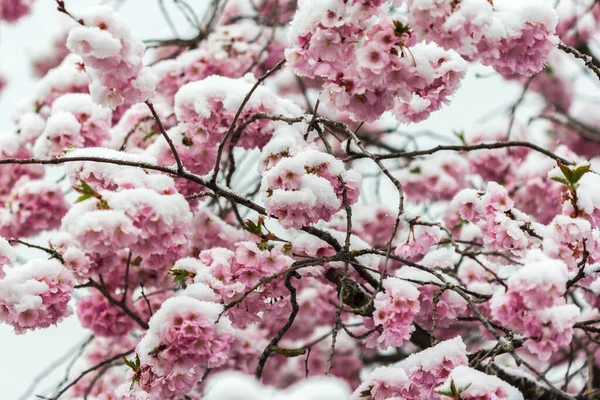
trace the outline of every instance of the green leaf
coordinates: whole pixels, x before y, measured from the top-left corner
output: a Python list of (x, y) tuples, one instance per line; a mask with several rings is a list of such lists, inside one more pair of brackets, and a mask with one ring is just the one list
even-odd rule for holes
[(393, 23), (395, 28), (394, 31), (395, 35), (400, 36), (404, 36), (402, 35), (409, 34), (410, 36), (410, 27), (407, 23), (406, 25), (401, 22), (397, 20), (394, 20)]
[(174, 276), (173, 281), (173, 282), (177, 282), (184, 281), (189, 277), (190, 277), (189, 271), (181, 269), (173, 269), (169, 271), (170, 274)]
[(96, 191), (84, 181), (82, 180), (79, 187), (74, 187), (74, 189), (78, 192), (82, 194), (76, 201), (76, 203), (78, 203), (88, 199), (97, 195)]
[(253, 234), (260, 235), (262, 234), (262, 221), (259, 219), (258, 225), (254, 223), (254, 222), (250, 220), (246, 220), (243, 229)]
[(136, 356), (135, 361), (131, 360), (129, 360), (125, 357), (123, 357), (123, 360), (127, 367), (131, 368), (134, 372), (138, 372), (140, 368), (141, 363), (139, 357), (136, 352)]
[(86, 200), (95, 196), (88, 194), (84, 194), (80, 196), (75, 200), (75, 203), (78, 203)]
[(467, 144), (465, 135), (464, 131), (453, 131), (454, 135), (460, 140), (462, 144), (466, 145)]
[(551, 179), (567, 186), (570, 186), (570, 182), (565, 179), (566, 178), (558, 177), (551, 177)]
[(591, 166), (590, 164), (585, 164), (587, 165), (583, 165), (579, 166), (573, 170), (571, 181), (573, 184), (577, 183), (582, 176), (587, 172), (590, 170)]
[(568, 166), (563, 164), (562, 164), (559, 160), (558, 165), (561, 171), (570, 184), (572, 181), (573, 176), (573, 174), (571, 170)]

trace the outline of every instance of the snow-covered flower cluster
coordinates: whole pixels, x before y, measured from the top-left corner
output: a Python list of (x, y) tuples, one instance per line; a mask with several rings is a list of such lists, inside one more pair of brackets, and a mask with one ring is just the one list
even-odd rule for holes
[[(324, 87), (328, 101), (338, 110), (348, 112), (353, 120), (370, 122), (377, 119), (386, 111), (391, 110), (402, 121), (421, 121), (443, 105), (458, 87), (468, 65), (456, 52), (445, 50), (433, 43), (416, 43), (407, 25), (386, 16), (382, 2), (368, 2), (352, 1), (348, 4), (340, 0), (318, 3), (317, 7), (309, 1), (300, 2), (299, 9), (291, 23), (289, 35), (292, 46), (286, 50), (286, 57), (296, 74), (313, 78), (319, 77), (325, 80)], [(372, 16), (378, 18), (377, 23), (371, 24)]]
[(409, 22), (419, 38), (434, 41), (445, 49), (454, 49), (469, 60), (478, 59), (484, 64), (492, 66), (499, 72), (506, 75), (515, 74), (530, 76), (540, 71), (544, 65), (549, 52), (555, 45), (557, 38), (554, 34), (558, 20), (557, 14), (549, 2), (542, 0), (529, 1), (525, 4), (515, 0), (488, 1), (484, 0), (465, 0), (459, 1), (443, 0), (434, 2), (425, 0), (408, 0), (408, 8)]
[(345, 202), (350, 206), (358, 200), (361, 178), (359, 174), (352, 170), (346, 170), (342, 162), (331, 155), (312, 148), (289, 148), (276, 153), (271, 151), (275, 146), (263, 151), (263, 159), (273, 160), (271, 166), (264, 173), (261, 184), (261, 191), (268, 214), (277, 217), (283, 227), (299, 227), (316, 223), (321, 220), (329, 221), (334, 214), (345, 207)]
[(466, 348), (460, 337), (440, 343), (429, 349), (413, 354), (405, 360), (393, 365), (380, 367), (372, 371), (354, 393), (352, 399), (385, 400), (399, 398), (410, 400), (425, 399), (443, 399), (442, 395), (436, 392), (436, 388), (445, 382), (452, 371), (458, 367), (467, 365)]
[(7, 274), (0, 282), (0, 320), (12, 326), (18, 334), (34, 329), (46, 328), (59, 322), (72, 313), (69, 303), (73, 289), (74, 281), (70, 273), (57, 260), (34, 260), (22, 265), (3, 271)]
[(142, 61), (144, 49), (144, 44), (133, 36), (128, 26), (122, 22), (113, 9), (107, 6), (102, 6), (97, 8), (87, 9), (78, 16), (79, 26), (72, 28), (67, 39), (67, 46), (71, 52), (81, 57), (92, 80), (90, 86), (90, 93), (95, 102), (114, 109), (118, 106), (125, 103), (132, 104), (145, 101), (153, 96), (157, 79), (150, 69), (143, 66)]
[(566, 265), (561, 261), (549, 258), (541, 253), (530, 254), (530, 257), (537, 257), (518, 269), (507, 281), (507, 287), (505, 291), (501, 289), (494, 293), (490, 303), (491, 312), (494, 318), (514, 330), (529, 337), (525, 342), (526, 348), (538, 355), (540, 359), (546, 360), (562, 346), (568, 346), (572, 339), (573, 327), (581, 311), (575, 304), (565, 304), (564, 294), (566, 289), (568, 275)]
[(148, 332), (136, 347), (137, 356), (141, 363), (132, 371), (134, 384), (139, 384), (142, 389), (156, 398), (168, 398), (174, 395), (188, 393), (207, 368), (215, 368), (224, 364), (231, 344), (234, 339), (229, 321), (226, 317), (218, 318), (223, 306), (212, 302), (182, 296), (168, 299), (163, 303), (159, 311), (150, 319)]
[(364, 325), (368, 328), (377, 325), (382, 325), (381, 333), (377, 333), (369, 336), (366, 343), (367, 347), (380, 346), (383, 350), (390, 346), (397, 347), (401, 346), (404, 341), (409, 339), (414, 330), (413, 321), (415, 315), (419, 310), (419, 290), (412, 284), (398, 279), (388, 278), (383, 281), (383, 289), (386, 291), (378, 293), (374, 300), (374, 305), (373, 320)]

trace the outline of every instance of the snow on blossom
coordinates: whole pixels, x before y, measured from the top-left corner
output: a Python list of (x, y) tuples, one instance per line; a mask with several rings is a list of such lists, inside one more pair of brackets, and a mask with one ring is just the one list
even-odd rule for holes
[(481, 61), (484, 65), (490, 65), (500, 73), (506, 75), (515, 74), (530, 76), (542, 69), (550, 52), (557, 43), (557, 38), (554, 34), (558, 20), (557, 13), (549, 2), (542, 0), (533, 0), (526, 3), (516, 0), (505, 0), (494, 3), (494, 19), (482, 40), (478, 44), (478, 54)]
[(142, 373), (139, 379), (141, 388), (154, 396), (166, 396), (188, 393), (206, 368), (217, 368), (225, 363), (230, 346), (233, 341), (233, 331), (227, 317), (222, 317), (216, 322), (223, 308), (218, 303), (206, 302), (183, 296), (168, 298), (150, 320), (147, 333), (137, 346), (136, 350), (142, 365), (140, 369)]
[(95, 102), (113, 109), (124, 103), (131, 104), (147, 100), (154, 95), (157, 78), (150, 69), (143, 66), (142, 60), (144, 49), (143, 43), (134, 37), (129, 29), (108, 5), (91, 8), (79, 13), (77, 17), (82, 25), (72, 28), (67, 39), (67, 46), (70, 51), (82, 57), (87, 73), (91, 76), (90, 93)]
[(78, 187), (84, 182), (96, 191), (103, 190), (113, 191), (121, 189), (147, 188), (166, 195), (176, 193), (174, 180), (169, 176), (152, 172), (135, 166), (136, 163), (156, 165), (156, 158), (147, 153), (141, 154), (136, 154), (118, 151), (113, 149), (92, 147), (88, 148), (76, 149), (69, 152), (69, 157), (94, 158), (109, 159), (134, 164), (130, 167), (116, 164), (90, 161), (82, 161), (72, 162), (65, 165), (65, 171), (72, 185)]
[(442, 385), (435, 389), (437, 393), (442, 393), (446, 396), (451, 397), (452, 389), (453, 385), (460, 395), (460, 399), (471, 400), (479, 399), (510, 400), (522, 400), (524, 397), (516, 388), (495, 376), (489, 375), (464, 365), (460, 365), (453, 369), (450, 373), (447, 380)]
[(413, 354), (401, 362), (387, 366), (377, 368), (367, 376), (353, 394), (352, 399), (383, 400), (400, 398), (408, 400), (433, 399), (444, 399), (434, 390), (440, 385), (445, 382), (452, 370), (460, 366), (466, 366), (468, 362), (465, 345), (460, 337), (438, 343), (433, 347)]
[(25, 264), (5, 271), (6, 275), (0, 282), (0, 320), (12, 326), (17, 334), (21, 334), (29, 330), (44, 328), (54, 325), (73, 312), (68, 304), (71, 298), (74, 282), (70, 273), (56, 260), (35, 259)]
[(50, 108), (55, 100), (62, 95), (69, 93), (88, 93), (88, 86), (90, 82), (90, 78), (87, 74), (82, 58), (74, 54), (69, 54), (64, 59), (57, 67), (50, 69), (46, 75), (38, 82), (34, 91), (34, 103), (31, 108), (40, 110), (45, 115), (49, 114)]
[(531, 251), (526, 260), (526, 264), (511, 275), (507, 282), (508, 290), (500, 289), (494, 293), (490, 302), (491, 313), (494, 318), (514, 330), (528, 337), (524, 346), (536, 354), (541, 360), (546, 360), (561, 346), (566, 346), (571, 342), (573, 327), (580, 312), (577, 306), (565, 303), (563, 296), (566, 290), (568, 272), (566, 264), (562, 261), (550, 258), (540, 251)]
[(378, 346), (382, 349), (386, 350), (389, 346), (396, 347), (401, 346), (404, 341), (409, 339), (414, 329), (412, 322), (415, 315), (419, 310), (419, 290), (411, 283), (399, 279), (387, 278), (383, 282), (383, 287), (384, 291), (378, 293), (375, 298), (373, 304), (375, 309), (373, 313), (373, 319), (368, 324), (364, 323), (366, 328), (379, 325), (383, 326), (381, 332), (376, 332), (368, 337), (365, 342), (367, 347), (373, 347)]
[(64, 151), (74, 147), (100, 147), (104, 140), (108, 139), (112, 115), (111, 111), (94, 103), (89, 95), (80, 93), (65, 94), (53, 102), (51, 114), (42, 133), (38, 138), (34, 146), (34, 152), (38, 157), (51, 156), (60, 156)]
[(57, 184), (41, 180), (29, 180), (25, 178), (16, 183), (7, 199), (6, 219), (0, 221), (0, 230), (6, 237), (32, 237), (44, 231), (59, 228), (62, 217), (68, 212), (68, 206), (63, 193)]
[(361, 177), (358, 173), (352, 170), (346, 170), (342, 162), (331, 155), (313, 149), (300, 150), (295, 154), (282, 158), (263, 175), (261, 186), (261, 192), (268, 214), (278, 218), (281, 225), (287, 228), (313, 224), (320, 220), (329, 221), (335, 213), (344, 208), (343, 199), (344, 193), (350, 206), (358, 200)]

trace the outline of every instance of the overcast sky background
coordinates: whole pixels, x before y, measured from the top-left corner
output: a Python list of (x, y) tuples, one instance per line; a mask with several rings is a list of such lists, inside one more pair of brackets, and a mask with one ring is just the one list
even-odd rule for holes
[[(33, 13), (15, 25), (0, 24), (0, 71), (10, 82), (0, 96), (0, 134), (15, 130), (11, 117), (16, 105), (27, 99), (36, 84), (30, 69), (30, 57), (35, 51), (48, 45), (50, 35), (66, 19), (56, 11), (54, 0), (36, 0)], [(70, 317), (56, 327), (17, 336), (8, 325), (0, 325), (0, 400), (18, 399), (26, 390), (32, 379), (54, 361), (86, 338), (91, 333), (79, 327), (76, 317)], [(517, 85), (507, 83), (491, 74), (489, 69), (476, 67), (470, 69), (469, 75), (456, 95), (453, 102), (424, 123), (410, 126), (404, 130), (430, 129), (436, 132), (448, 134), (454, 130), (468, 129), (476, 123), (478, 118), (498, 110), (500, 106), (507, 105), (518, 96), (520, 90)], [(127, 0), (119, 11), (141, 39), (157, 38), (159, 34), (168, 38), (169, 32), (159, 12), (156, 0)], [(52, 388), (62, 377), (64, 366), (60, 366), (56, 373), (47, 375), (35, 393), (44, 393), (47, 388)], [(75, 11), (100, 2), (91, 0), (66, 0), (67, 9)], [(200, 5), (208, 0), (190, 0), (191, 4)], [(486, 78), (474, 78), (474, 71), (482, 73)], [(22, 253), (23, 257), (30, 258), (38, 255), (31, 253)], [(180, 26), (183, 22), (174, 15)], [(165, 0), (168, 6), (171, 0)]]

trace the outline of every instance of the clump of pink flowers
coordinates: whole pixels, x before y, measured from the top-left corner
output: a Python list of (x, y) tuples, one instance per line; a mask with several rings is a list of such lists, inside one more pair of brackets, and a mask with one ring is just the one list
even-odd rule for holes
[(54, 101), (51, 113), (44, 130), (35, 143), (34, 149), (37, 156), (58, 156), (71, 148), (92, 147), (99, 147), (110, 135), (109, 130), (112, 123), (112, 115), (111, 111), (94, 103), (88, 94), (65, 94)]
[(207, 368), (217, 368), (225, 363), (230, 346), (234, 339), (233, 332), (227, 317), (219, 317), (223, 307), (215, 303), (197, 300), (189, 297), (181, 296), (167, 299), (150, 320), (147, 333), (137, 346), (137, 354), (142, 364), (131, 373), (134, 384), (139, 384), (142, 390), (149, 393), (155, 398), (165, 398), (173, 395), (188, 393)]
[[(95, 292), (78, 300), (77, 305), (77, 315), (83, 327), (90, 329), (98, 336), (107, 337), (121, 336), (127, 333), (132, 329), (134, 322), (120, 307), (109, 302), (109, 300), (96, 290)], [(112, 297), (117, 297), (114, 293)]]
[(419, 291), (414, 285), (408, 282), (393, 278), (388, 278), (383, 281), (383, 287), (385, 291), (379, 292), (376, 296), (373, 303), (375, 309), (373, 313), (373, 320), (366, 320), (365, 327), (371, 329), (381, 324), (381, 331), (373, 334), (367, 338), (365, 343), (367, 347), (373, 347), (378, 346), (383, 349), (401, 346), (404, 341), (409, 339), (414, 330), (413, 321), (415, 315), (419, 310)]
[(409, 400), (432, 399), (445, 399), (434, 390), (444, 382), (455, 368), (467, 365), (466, 347), (461, 338), (456, 338), (439, 343), (435, 346), (412, 355), (400, 362), (392, 365), (377, 368), (367, 376), (353, 394), (352, 399), (383, 400), (399, 398)]
[(63, 193), (58, 185), (42, 180), (28, 180), (24, 178), (14, 186), (6, 201), (7, 209), (0, 209), (0, 232), (7, 237), (31, 237), (47, 230), (58, 228), (62, 218), (67, 212), (69, 208)]
[(18, 334), (35, 329), (46, 328), (59, 322), (72, 313), (69, 303), (73, 289), (74, 281), (70, 273), (57, 260), (49, 260), (37, 259), (5, 271), (6, 275), (0, 282), (0, 320), (12, 326)]
[(342, 162), (331, 155), (312, 148), (290, 149), (287, 155), (279, 159), (273, 167), (264, 172), (261, 185), (261, 191), (266, 208), (269, 214), (278, 218), (281, 225), (287, 228), (313, 224), (321, 220), (329, 221), (335, 213), (344, 208), (344, 192), (349, 205), (355, 204), (359, 195), (360, 175), (352, 170), (346, 170)]
[(492, 297), (490, 306), (493, 317), (512, 329), (527, 336), (524, 346), (543, 360), (547, 360), (559, 347), (568, 346), (572, 338), (573, 327), (580, 313), (579, 308), (573, 304), (565, 304), (564, 294), (566, 290), (568, 274), (567, 266), (563, 262), (549, 258), (540, 252), (532, 252), (528, 261), (525, 266), (519, 268), (507, 281), (507, 290), (499, 289)]
[(9, 23), (15, 23), (24, 16), (29, 14), (31, 11), (31, 7), (33, 3), (33, 0), (0, 0), (0, 19)]
[(489, 375), (465, 365), (461, 365), (452, 370), (444, 384), (435, 389), (436, 393), (441, 394), (446, 398), (456, 396), (461, 399), (470, 400), (479, 400), (483, 399), (498, 400), (522, 400), (523, 396), (516, 388), (495, 376)]
[(558, 19), (557, 14), (552, 5), (542, 0), (530, 1), (526, 4), (515, 0), (490, 1), (484, 0), (465, 0), (457, 2), (449, 0), (443, 0), (434, 2), (423, 0), (409, 0), (408, 5), (408, 19), (419, 39), (432, 40), (446, 49), (453, 49), (470, 60), (480, 60), (483, 64), (492, 66), (497, 71), (505, 75), (516, 74), (530, 76), (540, 71), (544, 66), (547, 56), (557, 42), (557, 37), (554, 35)]
[(143, 43), (132, 35), (129, 29), (119, 18), (112, 8), (107, 6), (103, 6), (95, 8), (88, 9), (77, 16), (81, 26), (76, 26), (71, 30), (67, 39), (67, 46), (70, 51), (82, 57), (86, 70), (92, 79), (90, 86), (90, 93), (95, 102), (114, 109), (124, 103), (132, 104), (145, 101), (154, 96), (156, 81), (156, 77), (149, 69), (144, 67), (142, 61), (144, 49)]

